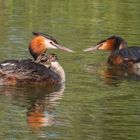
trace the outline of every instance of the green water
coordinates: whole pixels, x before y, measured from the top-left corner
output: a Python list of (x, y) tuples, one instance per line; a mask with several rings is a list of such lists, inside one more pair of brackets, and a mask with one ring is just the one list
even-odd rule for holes
[(58, 140), (136, 140), (140, 139), (140, 81), (137, 75), (127, 75), (126, 73), (119, 70), (108, 70), (105, 63), (107, 59), (108, 53), (99, 51), (93, 54), (81, 52), (83, 49), (87, 48), (112, 35), (119, 35), (126, 39), (129, 45), (140, 45), (140, 14), (139, 10), (140, 4), (139, 0), (116, 0), (112, 1), (102, 0), (32, 0), (6, 0), (8, 1), (0, 0), (0, 60), (11, 59), (22, 59), (31, 58), (28, 49), (29, 42), (32, 37), (32, 31), (38, 31), (46, 33), (53, 36), (61, 44), (74, 50), (75, 50), (75, 53), (65, 53), (58, 50), (50, 50), (58, 55), (61, 64), (65, 70), (67, 79), (65, 84), (54, 88), (40, 87), (28, 85), (19, 87), (7, 86), (0, 86), (0, 140), (6, 140)]

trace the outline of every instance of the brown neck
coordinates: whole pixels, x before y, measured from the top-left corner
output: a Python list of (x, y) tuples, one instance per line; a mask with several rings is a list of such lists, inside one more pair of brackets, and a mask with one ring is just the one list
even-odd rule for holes
[(127, 47), (127, 42), (123, 39), (119, 37), (118, 36), (115, 40), (114, 46), (111, 52), (113, 52), (119, 49), (121, 49)]

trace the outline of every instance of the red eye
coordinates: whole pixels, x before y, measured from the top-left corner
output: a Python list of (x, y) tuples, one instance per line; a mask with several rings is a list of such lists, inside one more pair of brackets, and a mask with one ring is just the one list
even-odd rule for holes
[(53, 45), (53, 42), (51, 40), (50, 43), (51, 44)]

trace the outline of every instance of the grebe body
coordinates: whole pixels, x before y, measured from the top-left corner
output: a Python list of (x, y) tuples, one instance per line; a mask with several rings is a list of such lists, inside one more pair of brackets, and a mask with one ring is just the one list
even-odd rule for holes
[(57, 58), (55, 54), (47, 55), (45, 54), (47, 50), (48, 49), (52, 48), (53, 49), (58, 49), (69, 52), (73, 52), (72, 50), (63, 46), (62, 46), (52, 37), (43, 33), (37, 32), (33, 32), (33, 33), (35, 36), (31, 41), (29, 45), (29, 49), (30, 53), (34, 59), (35, 60), (30, 59), (24, 60), (7, 60), (0, 63), (0, 85), (11, 85), (30, 84), (38, 84), (43, 85), (41, 84), (49, 85), (57, 83), (61, 83), (65, 81), (65, 73), (63, 69), (59, 63), (58, 64)]
[(45, 85), (50, 84), (48, 85), (61, 83), (65, 81), (65, 73), (63, 69), (56, 59), (55, 58), (51, 59), (51, 57), (55, 57), (55, 55), (53, 54), (51, 55), (50, 55), (46, 62), (48, 63), (42, 62), (38, 63), (31, 59), (23, 60), (7, 60), (0, 63), (0, 85), (14, 85), (31, 84), (35, 84), (40, 85), (44, 84)]

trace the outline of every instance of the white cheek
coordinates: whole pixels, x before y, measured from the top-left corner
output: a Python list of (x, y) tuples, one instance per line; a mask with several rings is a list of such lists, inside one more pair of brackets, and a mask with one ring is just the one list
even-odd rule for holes
[(4, 66), (8, 66), (6, 65), (14, 66), (16, 64), (10, 63), (4, 63), (0, 65)]
[(45, 45), (46, 45), (48, 49), (58, 49), (50, 43), (50, 40), (46, 39), (45, 41)]
[(55, 62), (51, 62), (51, 65), (56, 68), (58, 68), (59, 64), (56, 60)]

